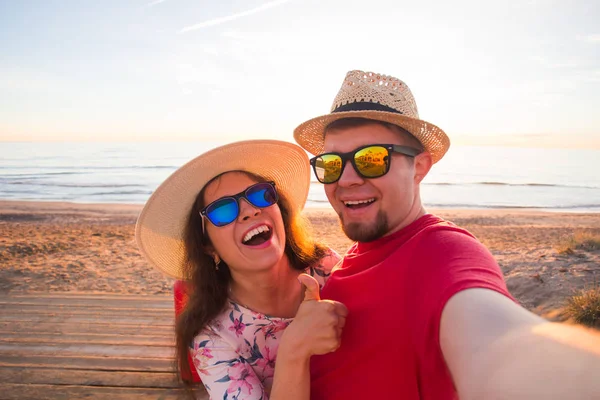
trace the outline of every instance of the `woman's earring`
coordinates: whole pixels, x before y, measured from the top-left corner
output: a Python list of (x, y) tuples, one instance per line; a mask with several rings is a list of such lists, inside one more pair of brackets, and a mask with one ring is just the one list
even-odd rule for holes
[(221, 261), (218, 255), (216, 255), (214, 256), (215, 270), (218, 271), (219, 271), (219, 265), (221, 262)]

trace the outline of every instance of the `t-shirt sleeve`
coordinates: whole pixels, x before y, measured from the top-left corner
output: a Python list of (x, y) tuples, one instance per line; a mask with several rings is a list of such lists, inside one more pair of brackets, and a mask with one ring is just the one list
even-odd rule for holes
[(495, 259), (485, 246), (472, 236), (458, 229), (446, 228), (424, 233), (425, 237), (420, 240), (414, 253), (418, 255), (414, 262), (415, 266), (419, 271), (415, 287), (418, 292), (418, 302), (415, 306), (417, 325), (415, 330), (418, 336), (416, 340), (425, 346), (425, 343), (437, 343), (439, 349), (439, 333), (442, 311), (449, 299), (457, 293), (464, 290), (474, 288), (482, 288), (492, 290), (504, 295), (514, 300), (508, 291), (502, 272)]
[(195, 368), (211, 399), (268, 400), (268, 396), (260, 380), (253, 369), (231, 346), (228, 342), (224, 340), (215, 332), (211, 330), (206, 330), (194, 339), (190, 352)]

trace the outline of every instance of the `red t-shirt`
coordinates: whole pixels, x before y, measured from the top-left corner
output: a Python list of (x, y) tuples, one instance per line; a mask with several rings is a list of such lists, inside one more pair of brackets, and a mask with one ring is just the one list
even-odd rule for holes
[(498, 292), (512, 299), (506, 287), (500, 268), (488, 250), (467, 231), (432, 215), (425, 215), (400, 231), (373, 242), (355, 244), (335, 270), (322, 290), (321, 297), (342, 302), (348, 307), (349, 312), (343, 332), (341, 346), (336, 352), (321, 356), (313, 356), (311, 360), (311, 399), (422, 399), (441, 400), (457, 398), (453, 383), (442, 354), (439, 339), (441, 313), (447, 301), (457, 292), (470, 288), (487, 288)]

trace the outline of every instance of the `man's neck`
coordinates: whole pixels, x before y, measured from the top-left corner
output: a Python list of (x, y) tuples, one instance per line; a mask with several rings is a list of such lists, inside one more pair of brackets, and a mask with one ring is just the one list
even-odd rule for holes
[(426, 210), (425, 210), (420, 201), (412, 209), (403, 220), (395, 227), (389, 230), (384, 236), (385, 237), (393, 234), (401, 230), (414, 222), (423, 216), (427, 214)]

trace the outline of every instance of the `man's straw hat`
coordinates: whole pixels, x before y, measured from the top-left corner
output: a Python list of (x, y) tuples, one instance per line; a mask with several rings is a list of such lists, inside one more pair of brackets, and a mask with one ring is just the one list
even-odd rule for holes
[(185, 259), (183, 239), (184, 230), (194, 202), (201, 189), (214, 177), (227, 171), (245, 171), (253, 173), (275, 182), (275, 188), (289, 200), (292, 212), (300, 212), (306, 203), (310, 182), (310, 168), (307, 154), (299, 146), (287, 142), (272, 140), (252, 140), (232, 143), (211, 150), (195, 158), (178, 169), (161, 184), (150, 197), (138, 218), (135, 231), (135, 238), (140, 251), (149, 263), (171, 277), (179, 279), (188, 279), (183, 274), (182, 269)]
[(375, 73), (355, 70), (348, 72), (340, 90), (335, 98), (329, 114), (308, 120), (297, 127), (294, 131), (294, 138), (304, 149), (315, 155), (323, 153), (324, 135), (327, 126), (334, 121), (346, 118), (362, 118), (391, 123), (404, 129), (417, 138), (424, 147), (431, 155), (434, 163), (442, 158), (450, 146), (449, 138), (441, 129), (434, 125), (419, 119), (416, 102), (410, 90), (406, 84), (397, 78)]

